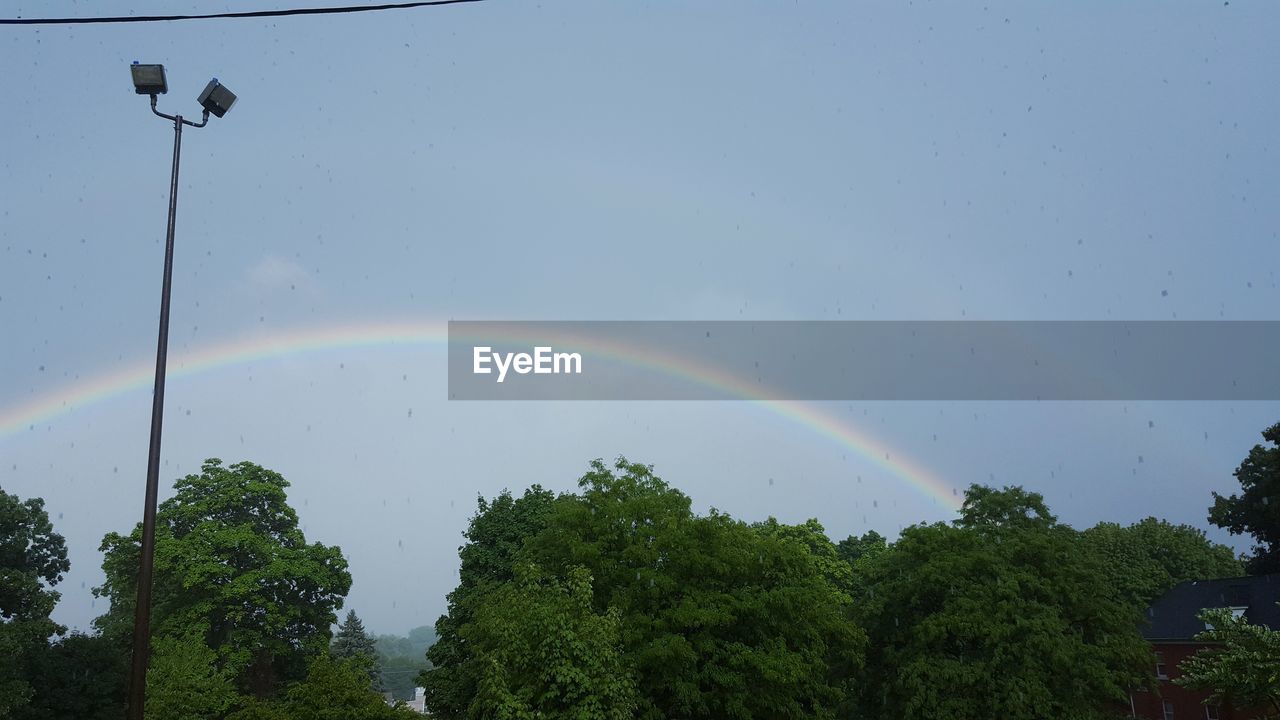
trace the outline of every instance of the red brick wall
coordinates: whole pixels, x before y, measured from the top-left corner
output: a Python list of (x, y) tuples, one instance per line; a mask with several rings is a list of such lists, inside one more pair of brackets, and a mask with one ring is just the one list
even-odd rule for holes
[[(1189, 690), (1170, 682), (1180, 676), (1178, 664), (1206, 645), (1196, 643), (1158, 643), (1153, 646), (1153, 651), (1160, 654), (1168, 678), (1160, 680), (1159, 692), (1133, 692), (1132, 697), (1136, 717), (1146, 720), (1165, 720), (1163, 701), (1172, 702), (1174, 720), (1205, 720), (1207, 716), (1204, 702), (1207, 698), (1208, 692)], [(1226, 705), (1219, 707), (1219, 720), (1247, 720), (1257, 714), (1237, 711)], [(1152, 669), (1155, 672), (1155, 658), (1153, 654)]]

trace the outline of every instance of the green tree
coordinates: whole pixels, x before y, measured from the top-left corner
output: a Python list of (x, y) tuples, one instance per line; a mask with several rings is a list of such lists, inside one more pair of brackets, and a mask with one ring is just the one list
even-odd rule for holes
[[(246, 461), (225, 468), (217, 458), (204, 462), (201, 473), (186, 476), (175, 483), (176, 494), (160, 505), (157, 515), (152, 627), (157, 636), (180, 637), (203, 631), (206, 643), (241, 686), (261, 698), (272, 693), (281, 681), (303, 676), (307, 656), (327, 653), (331, 626), (352, 581), (340, 548), (307, 542), (286, 496), (287, 481), (278, 474)], [(126, 637), (132, 620), (141, 532), (140, 524), (128, 537), (110, 532), (102, 543), (105, 583), (94, 594), (111, 600), (110, 610), (95, 623), (109, 637)]]
[(426, 653), (432, 667), (418, 676), (428, 705), (434, 715), (447, 720), (465, 718), (472, 700), (478, 692), (478, 677), (473, 670), (471, 649), (461, 640), (460, 629), (473, 620), (476, 608), (486, 595), (515, 577), (515, 564), (526, 540), (544, 529), (556, 495), (536, 485), (517, 498), (505, 491), (493, 500), (477, 499), (477, 510), (464, 534), (467, 541), (459, 550), (460, 561), (459, 584), (448, 596), (448, 611), (436, 623), (437, 640)]
[(88, 635), (73, 632), (61, 638), (29, 663), (27, 675), (33, 688), (32, 701), (11, 716), (16, 720), (119, 720), (125, 714), (125, 691), (129, 657), (126, 650), (99, 635)]
[(1228, 702), (1239, 708), (1263, 708), (1265, 718), (1280, 718), (1280, 631), (1249, 623), (1247, 619), (1234, 616), (1229, 607), (1203, 611), (1200, 617), (1210, 629), (1199, 634), (1196, 640), (1213, 644), (1178, 665), (1183, 675), (1173, 682), (1197, 690), (1210, 691), (1210, 702), (1218, 704)]
[(382, 693), (380, 658), (374, 642), (367, 634), (362, 623), (353, 610), (349, 610), (330, 646), (330, 652), (337, 659), (352, 659), (366, 667), (374, 689)]
[(1134, 604), (1144, 608), (1153, 600), (1180, 582), (1243, 575), (1243, 567), (1231, 548), (1210, 542), (1203, 531), (1188, 525), (1176, 525), (1150, 517), (1128, 526), (1111, 523), (1101, 523), (1083, 532), (1084, 543), (1103, 559), (1103, 567), (1109, 582)]
[(887, 540), (876, 531), (871, 530), (858, 537), (850, 536), (837, 545), (837, 552), (842, 559), (851, 564), (855, 563), (864, 558), (875, 555), (887, 548)]
[(228, 716), (227, 720), (409, 720), (422, 717), (405, 708), (388, 706), (380, 694), (373, 690), (365, 665), (356, 659), (338, 659), (325, 654), (312, 657), (305, 680), (294, 684), (277, 700), (253, 700), (243, 708)]
[(46, 650), (50, 636), (64, 629), (50, 619), (50, 614), (60, 595), (51, 588), (59, 582), (69, 566), (63, 537), (54, 532), (41, 498), (23, 500), (0, 489), (0, 656), (5, 659), (0, 665), (0, 718), (26, 705), (32, 696), (32, 688), (28, 680), (27, 666)]
[(906, 529), (898, 541), (868, 564), (869, 593), (858, 609), (872, 641), (862, 699), (866, 718), (921, 720), (1088, 718), (1107, 716), (1106, 702), (1124, 700), (1128, 690), (1146, 682), (1149, 649), (1138, 634), (1140, 613), (1107, 583), (1098, 558), (1089, 551), (1075, 530), (1058, 523), (1039, 495), (1015, 487), (1002, 490), (974, 486), (969, 491), (956, 524), (917, 525)]
[(593, 579), (593, 609), (600, 614), (615, 608), (621, 615), (624, 662), (636, 674), (640, 695), (638, 718), (831, 718), (848, 693), (838, 670), (859, 665), (864, 638), (847, 614), (846, 598), (823, 572), (835, 551), (816, 542), (814, 524), (794, 529), (767, 524), (753, 527), (715, 511), (705, 516), (693, 515), (689, 498), (657, 477), (649, 467), (620, 458), (611, 469), (597, 459), (579, 482), (580, 494), (559, 498), (545, 529), (526, 544), (526, 557), (550, 574), (563, 579), (571, 568), (584, 567)]
[(422, 659), (427, 651), (436, 641), (436, 633), (433, 626), (425, 625), (411, 629), (406, 636), (390, 634), (378, 635), (374, 638), (375, 646), (378, 652), (385, 657), (407, 656)]
[(1252, 535), (1256, 543), (1245, 567), (1252, 574), (1280, 573), (1280, 422), (1264, 430), (1261, 436), (1273, 446), (1255, 445), (1234, 474), (1241, 486), (1241, 493), (1225, 497), (1213, 492), (1214, 502), (1209, 511), (1209, 521), (1234, 533)]
[(809, 556), (821, 574), (829, 583), (833, 591), (839, 594), (841, 603), (847, 605), (850, 601), (849, 595), (853, 585), (853, 570), (850, 563), (846, 561), (837, 547), (826, 534), (825, 529), (818, 520), (811, 518), (802, 524), (792, 525), (780, 523), (774, 518), (770, 517), (767, 521), (751, 525), (769, 537), (798, 544)]
[(407, 700), (412, 699), (417, 682), (417, 676), (431, 666), (426, 657), (427, 650), (434, 644), (436, 637), (434, 628), (430, 626), (420, 626), (409, 631), (408, 636), (380, 635), (376, 637), (375, 644), (380, 660), (382, 688), (398, 700)]
[(154, 640), (152, 654), (147, 674), (146, 717), (158, 720), (221, 720), (239, 699), (231, 674), (219, 666), (219, 660), (215, 652), (204, 644), (204, 633), (194, 633), (184, 637), (159, 637)]
[(478, 692), (467, 714), (475, 720), (627, 720), (633, 717), (637, 703), (635, 682), (621, 660), (620, 615), (612, 609), (600, 614), (593, 611), (591, 577), (581, 567), (570, 570), (564, 582), (542, 576), (532, 565), (518, 571), (517, 577), (489, 594), (476, 610), (475, 620), (462, 629), (464, 639), (473, 646), (473, 662), (479, 677)]
[(865, 533), (860, 537), (850, 536), (840, 542), (836, 547), (837, 555), (850, 566), (852, 589), (850, 593), (854, 604), (861, 604), (871, 591), (868, 576), (868, 568), (873, 561), (889, 547), (886, 539), (876, 531), (872, 530)]

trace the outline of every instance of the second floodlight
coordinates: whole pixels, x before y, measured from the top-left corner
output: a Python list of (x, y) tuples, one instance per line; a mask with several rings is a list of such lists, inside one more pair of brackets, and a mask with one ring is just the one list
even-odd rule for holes
[(198, 97), (198, 101), (205, 110), (219, 118), (223, 117), (231, 108), (236, 100), (236, 95), (213, 78)]

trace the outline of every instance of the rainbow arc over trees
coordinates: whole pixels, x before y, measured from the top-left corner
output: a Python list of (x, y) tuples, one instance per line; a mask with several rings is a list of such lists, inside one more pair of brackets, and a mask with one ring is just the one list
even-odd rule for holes
[[(583, 348), (680, 377), (689, 382), (707, 385), (811, 430), (876, 465), (946, 508), (957, 509), (961, 502), (959, 490), (877, 438), (824, 409), (822, 404), (771, 398), (747, 382), (711, 368), (691, 364), (687, 359), (661, 355), (650, 349), (615, 344)], [(229, 366), (337, 349), (407, 346), (445, 346), (449, 338), (446, 322), (379, 322), (320, 326), (239, 338), (169, 354), (168, 377), (188, 377)], [(61, 386), (24, 402), (0, 409), (0, 441), (79, 409), (130, 393), (150, 390), (154, 374), (153, 360), (148, 359)]]

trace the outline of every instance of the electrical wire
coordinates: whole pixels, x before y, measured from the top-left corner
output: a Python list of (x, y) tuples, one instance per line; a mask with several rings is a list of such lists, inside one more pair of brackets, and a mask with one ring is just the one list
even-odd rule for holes
[(340, 14), (392, 10), (481, 2), (485, 0), (421, 0), (423, 1), (373, 5), (359, 5), (355, 6), (234, 12), (188, 15), (132, 16), (65, 18), (0, 18), (0, 25), (58, 25), (132, 23), (233, 18), (261, 18), (308, 15)]

